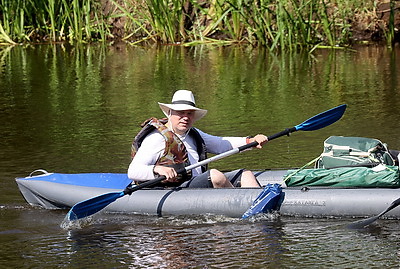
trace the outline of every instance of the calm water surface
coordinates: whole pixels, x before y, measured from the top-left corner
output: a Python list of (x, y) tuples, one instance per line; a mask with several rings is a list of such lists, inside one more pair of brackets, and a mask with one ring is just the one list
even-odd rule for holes
[(392, 51), (378, 47), (365, 47), (350, 51), (318, 51), (313, 55), (291, 54), (271, 55), (264, 51), (244, 48), (179, 47), (139, 48), (119, 46), (109, 47), (92, 46), (88, 47), (44, 46), (0, 48), (0, 189), (0, 268), (9, 268), (190, 268), (373, 268), (377, 267), (398, 268), (400, 259), (400, 233), (398, 220), (385, 220), (364, 231), (354, 231), (344, 228), (350, 219), (316, 219), (268, 217), (251, 221), (243, 221), (213, 216), (164, 218), (129, 215), (97, 215), (89, 226), (80, 229), (64, 230), (59, 226), (66, 212), (37, 209), (27, 205), (18, 191), (14, 178), (24, 176), (39, 168), (54, 172), (74, 173), (79, 172), (125, 172), (129, 163), (130, 144), (142, 121), (151, 116), (162, 117), (157, 102), (169, 102), (175, 89), (188, 88), (196, 94), (198, 106), (208, 109), (210, 113), (196, 125), (205, 131), (219, 135), (245, 136), (260, 133), (270, 135), (296, 125), (316, 114), (343, 103), (349, 104), (343, 120), (321, 130), (310, 132), (301, 132), (272, 141), (262, 149), (236, 155), (210, 165), (223, 170), (241, 167), (259, 169), (301, 166), (322, 153), (323, 140), (332, 135), (377, 137), (394, 149), (400, 149), (398, 134), (400, 130), (400, 73), (399, 48)]

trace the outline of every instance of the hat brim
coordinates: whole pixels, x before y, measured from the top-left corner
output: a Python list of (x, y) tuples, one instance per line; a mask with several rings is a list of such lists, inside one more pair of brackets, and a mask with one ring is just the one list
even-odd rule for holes
[(194, 120), (196, 121), (202, 118), (207, 114), (207, 110), (198, 108), (190, 105), (184, 104), (167, 104), (158, 102), (159, 105), (164, 114), (168, 117), (169, 115), (169, 110), (181, 111), (186, 110), (192, 110), (195, 112), (194, 116)]

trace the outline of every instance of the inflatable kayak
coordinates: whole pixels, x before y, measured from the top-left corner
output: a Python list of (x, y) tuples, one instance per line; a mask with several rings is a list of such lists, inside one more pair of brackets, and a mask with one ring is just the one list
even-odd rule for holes
[[(130, 182), (125, 174), (79, 174), (75, 175), (51, 173), (17, 179), (17, 183), (22, 194), (30, 204), (43, 206), (45, 208), (71, 208), (67, 215), (69, 220), (82, 218), (103, 210), (114, 212), (138, 213), (162, 216), (168, 215), (219, 214), (233, 217), (242, 216), (257, 205), (252, 203), (259, 201), (260, 197), (269, 187), (264, 188), (200, 189), (181, 188), (177, 189), (167, 189), (145, 188), (156, 184), (166, 177), (160, 177), (143, 183), (138, 186), (126, 187)], [(302, 123), (268, 137), (268, 141), (299, 131), (312, 131), (320, 129), (332, 124), (341, 118), (345, 111), (347, 106), (343, 104), (312, 117)], [(293, 190), (293, 198), (282, 200), (281, 188), (276, 187), (279, 191), (279, 198), (288, 205), (282, 204), (282, 210), (287, 206), (290, 214), (290, 208), (312, 207), (320, 207), (329, 208), (332, 206), (325, 200), (317, 200), (313, 197), (309, 198), (302, 195), (300, 190)], [(187, 166), (177, 171), (178, 174), (198, 167), (256, 146), (259, 144), (255, 141), (250, 143)], [(334, 212), (332, 209), (318, 210), (323, 216)], [(284, 195), (289, 197), (289, 190)], [(263, 197), (269, 197), (270, 192)]]
[[(284, 179), (291, 171), (285, 170), (265, 170), (267, 171), (254, 172), (261, 185), (265, 186), (269, 183), (279, 183), (282, 187), (282, 198), (278, 208), (281, 215), (311, 217), (360, 217), (375, 216), (384, 210), (394, 201), (400, 197), (400, 190), (397, 186), (364, 188), (356, 187), (326, 186), (315, 186), (310, 181), (305, 185), (292, 187), (285, 184)], [(104, 211), (111, 212), (153, 215), (159, 216), (180, 215), (201, 215), (208, 214), (232, 217), (241, 217), (252, 205), (254, 201), (263, 189), (259, 188), (194, 189), (190, 188), (163, 189), (151, 188), (145, 188), (124, 196), (105, 207)], [(82, 201), (110, 192), (120, 192), (131, 182), (126, 174), (110, 173), (93, 173), (71, 174), (49, 173), (41, 169), (41, 175), (36, 172), (26, 177), (16, 179), (20, 192), (28, 203), (33, 206), (39, 206), (46, 209), (67, 209)], [(388, 218), (400, 219), (400, 207), (392, 209), (384, 216)]]

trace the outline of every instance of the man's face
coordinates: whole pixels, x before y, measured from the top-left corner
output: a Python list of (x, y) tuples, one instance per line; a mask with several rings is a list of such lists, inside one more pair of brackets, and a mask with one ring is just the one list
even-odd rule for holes
[(174, 132), (181, 135), (188, 131), (193, 125), (195, 112), (194, 110), (186, 110), (180, 111), (170, 110), (170, 114), (169, 121)]

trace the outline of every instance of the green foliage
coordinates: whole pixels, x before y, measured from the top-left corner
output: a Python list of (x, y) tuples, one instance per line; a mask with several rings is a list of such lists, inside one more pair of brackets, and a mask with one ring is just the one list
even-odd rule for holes
[[(63, 41), (84, 42), (121, 39), (128, 40), (134, 44), (149, 40), (165, 44), (182, 44), (188, 46), (204, 43), (226, 44), (246, 42), (254, 46), (263, 46), (272, 50), (292, 50), (302, 48), (312, 50), (318, 47), (339, 47), (351, 43), (351, 23), (355, 14), (374, 9), (374, 3), (346, 0), (325, 1), (317, 0), (213, 0), (209, 1), (191, 0), (111, 0), (107, 1), (93, 0), (0, 0), (0, 40), (9, 43), (29, 41)], [(386, 31), (388, 40), (394, 40), (394, 18)], [(112, 35), (111, 30), (121, 30), (119, 36)]]
[(100, 40), (104, 39), (108, 33), (108, 26), (103, 23), (107, 19), (102, 15), (100, 2), (92, 0), (49, 0), (45, 1), (39, 0), (1, 0), (0, 3), (1, 24), (4, 31), (0, 31), (0, 39), (5, 39), (6, 36), (15, 42), (33, 41), (63, 41), (67, 40), (81, 42), (93, 40), (93, 39)]

